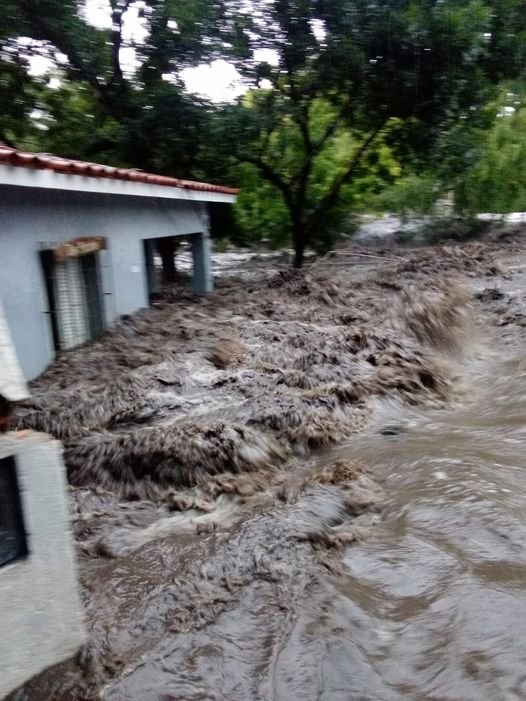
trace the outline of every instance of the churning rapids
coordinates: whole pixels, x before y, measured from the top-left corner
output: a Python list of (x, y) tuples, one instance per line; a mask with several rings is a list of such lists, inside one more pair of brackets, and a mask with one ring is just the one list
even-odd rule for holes
[(526, 264), (519, 232), (478, 242), (432, 249), (361, 252), (350, 248), (315, 264), (305, 273), (256, 271), (250, 280), (224, 279), (211, 299), (198, 301), (172, 290), (156, 307), (122, 320), (102, 340), (62, 356), (33, 386), (33, 399), (16, 408), (16, 427), (48, 431), (64, 441), (89, 641), (76, 659), (44, 673), (11, 696), (12, 701), (398, 701), (522, 700), (526, 698), (526, 297)]

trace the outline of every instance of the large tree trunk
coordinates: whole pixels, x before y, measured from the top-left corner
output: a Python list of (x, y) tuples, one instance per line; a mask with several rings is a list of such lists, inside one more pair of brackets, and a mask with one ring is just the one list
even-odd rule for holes
[(176, 244), (175, 237), (164, 237), (157, 240), (157, 248), (162, 261), (162, 271), (163, 269), (162, 280), (163, 284), (170, 284), (176, 282), (176, 271), (175, 260)]
[(306, 240), (306, 232), (301, 222), (302, 221), (296, 221), (293, 226), (293, 236), (294, 254), (293, 267), (298, 269), (302, 267), (304, 262), (304, 255), (307, 241)]
[(293, 263), (293, 267), (297, 269), (302, 268), (304, 261), (304, 257), (305, 247), (303, 244), (295, 245), (295, 249)]

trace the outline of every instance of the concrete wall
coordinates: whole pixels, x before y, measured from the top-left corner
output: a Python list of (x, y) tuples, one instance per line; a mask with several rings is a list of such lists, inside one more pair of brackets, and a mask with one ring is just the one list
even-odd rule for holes
[[(106, 321), (111, 321), (118, 315), (130, 313), (147, 304), (147, 281), (142, 240), (164, 236), (185, 235), (204, 232), (194, 250), (207, 250), (208, 217), (206, 203), (64, 191), (0, 185), (0, 294), (19, 360), (26, 379), (32, 379), (44, 370), (54, 356), (52, 336), (42, 271), (37, 251), (48, 245), (80, 236), (98, 235), (107, 237), (109, 249), (100, 256), (103, 262), (103, 280)], [(200, 272), (206, 277), (198, 282), (202, 292), (211, 288), (210, 272), (205, 265)]]
[(69, 522), (65, 472), (61, 455), (61, 444), (45, 435), (33, 433), (23, 438), (10, 434), (0, 435), (0, 458), (14, 456), (21, 495), (22, 509), (28, 549), (27, 557), (0, 567), (0, 600), (1, 622), (0, 649), (0, 698), (46, 668), (73, 656), (85, 640), (78, 586), (76, 562)]
[[(6, 322), (1, 300), (0, 298), (0, 396), (11, 402), (23, 400), (29, 397), (28, 389), (19, 366), (10, 332)], [(0, 409), (0, 422), (2, 413)]]

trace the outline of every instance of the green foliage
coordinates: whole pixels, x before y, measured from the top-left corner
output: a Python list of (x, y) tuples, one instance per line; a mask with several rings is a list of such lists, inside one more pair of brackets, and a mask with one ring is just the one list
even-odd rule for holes
[[(266, 239), (275, 247), (292, 239), (299, 265), (306, 245), (322, 251), (331, 246), (353, 210), (387, 209), (431, 213), (438, 194), (454, 188), (459, 209), (524, 209), (526, 115), (521, 105), (512, 116), (497, 117), (502, 101), (494, 101), (500, 85), (523, 78), (526, 31), (526, 0), (326, 0), (195, 0), (145, 0), (139, 5), (148, 34), (145, 42), (135, 46), (139, 68), (130, 75), (122, 71), (120, 51), (128, 46), (122, 23), (135, 0), (110, 0), (112, 28), (99, 30), (86, 22), (84, 0), (0, 0), (2, 23), (0, 29), (0, 138), (16, 145), (92, 160), (241, 185), (242, 191), (235, 213), (236, 221), (214, 214), (214, 228), (242, 242)], [(236, 104), (216, 107), (187, 94), (179, 76), (181, 69), (221, 57), (235, 64), (250, 89)], [(55, 60), (63, 54), (56, 71), (61, 87), (52, 89), (46, 80), (28, 75), (28, 58), (38, 54)]]
[(488, 228), (488, 222), (478, 220), (476, 217), (437, 217), (426, 222), (420, 231), (420, 237), (422, 241), (429, 245), (439, 244), (448, 241), (465, 241), (482, 235)]
[(226, 238), (218, 238), (220, 239), (215, 239), (213, 245), (214, 251), (221, 253), (224, 253), (228, 251), (230, 244), (229, 240)]
[(470, 216), (462, 217), (441, 216), (437, 215), (410, 227), (404, 227), (398, 232), (397, 237), (398, 242), (412, 246), (435, 245), (442, 244), (453, 241), (465, 241), (482, 235), (489, 228), (489, 223)]
[(39, 118), (34, 118), (27, 123), (24, 133), (16, 140), (19, 147), (37, 151), (41, 150), (59, 154), (65, 157), (93, 156), (121, 165), (127, 165), (119, 161), (119, 154), (116, 148), (97, 149), (97, 144), (118, 142), (120, 128), (116, 121), (101, 114), (89, 86), (84, 83), (73, 83), (65, 82), (58, 88), (52, 89), (43, 82), (34, 91), (34, 106), (39, 112)]
[[(461, 119), (471, 126), (479, 117), (479, 110), (491, 93), (492, 52), (499, 46), (509, 22), (496, 22), (494, 5), (484, 0), (394, 0), (388, 3), (372, 3), (361, 0), (329, 0), (318, 2), (303, 0), (253, 0), (249, 16), (242, 1), (225, 3), (236, 11), (236, 32), (243, 17), (249, 47), (273, 50), (273, 64), (255, 61), (253, 51), (235, 57), (245, 78), (259, 87), (223, 114), (223, 140), (226, 152), (256, 169), (268, 185), (259, 187), (258, 203), (248, 195), (240, 205), (242, 221), (254, 231), (271, 226), (280, 241), (288, 227), (296, 250), (296, 264), (301, 264), (305, 244), (322, 249), (330, 245), (344, 209), (364, 207), (383, 185), (399, 176), (387, 163), (411, 156), (409, 173), (420, 172), (427, 161), (427, 177), (407, 176), (390, 194), (402, 210), (414, 207), (429, 212), (447, 173), (455, 171), (452, 124)], [(450, 152), (438, 168), (429, 167), (431, 153), (443, 142), (442, 153)], [(513, 61), (506, 70), (513, 76), (521, 67)], [(250, 177), (251, 186), (257, 187), (254, 171)], [(273, 196), (282, 198), (282, 204), (271, 203)], [(464, 127), (457, 136), (470, 134)]]
[(441, 185), (437, 178), (436, 173), (410, 173), (398, 179), (390, 186), (382, 190), (370, 203), (371, 210), (381, 212), (390, 212), (400, 214), (404, 219), (413, 214), (430, 215), (435, 213), (437, 200), (441, 194)]
[[(280, 247), (288, 243), (292, 224), (291, 213), (278, 188), (262, 176), (257, 166), (247, 163), (242, 163), (232, 168), (232, 176), (243, 186), (235, 208), (237, 220), (250, 242), (265, 237), (271, 247)], [(320, 252), (329, 251), (342, 229), (342, 225), (352, 209), (366, 209), (372, 195), (400, 174), (401, 169), (386, 141), (387, 136), (382, 136), (366, 157), (361, 168), (357, 170), (354, 180), (342, 187), (339, 200), (327, 213), (317, 235), (312, 238), (311, 245)], [(363, 140), (363, 133), (354, 135), (343, 123), (327, 141), (324, 149), (319, 152), (313, 160), (311, 173), (305, 193), (305, 208), (315, 210), (316, 204), (326, 191), (335, 175), (345, 167)], [(300, 167), (304, 156), (301, 138), (296, 124), (284, 114), (280, 125), (274, 127), (267, 146), (267, 160), (273, 163), (276, 172), (283, 180)], [(320, 138), (324, 130), (332, 125), (335, 114), (334, 106), (330, 102), (319, 99), (312, 103), (309, 127), (315, 138)], [(248, 94), (244, 100), (250, 104), (260, 96)], [(255, 151), (259, 144), (256, 136)]]
[(461, 211), (476, 212), (485, 211), (500, 213), (526, 210), (526, 107), (512, 91), (498, 102), (490, 107), (493, 114), (493, 123), (489, 129), (478, 133), (478, 148), (476, 160), (457, 185), (455, 193), (457, 210)]
[(270, 248), (278, 248), (284, 246), (288, 243), (290, 228), (290, 220), (289, 213), (284, 202), (276, 188), (261, 176), (256, 168), (249, 164), (240, 164), (232, 171), (237, 182), (242, 183), (242, 188), (234, 209), (236, 220), (239, 226), (245, 234), (247, 243), (253, 244), (265, 238)]
[(0, 103), (2, 107), (0, 122), (0, 139), (9, 143), (18, 141), (25, 132), (30, 122), (30, 116), (36, 105), (36, 97), (33, 82), (28, 76), (24, 66), (9, 60), (0, 59)]
[[(0, 0), (0, 8), (7, 18), (0, 36), (0, 96), (2, 103), (11, 106), (0, 113), (0, 137), (18, 145), (44, 149), (61, 155), (103, 160), (116, 165), (132, 166), (161, 172), (197, 177), (202, 174), (200, 154), (204, 147), (202, 136), (208, 116), (208, 106), (186, 94), (180, 82), (164, 80), (164, 74), (194, 63), (214, 48), (204, 40), (216, 22), (219, 5), (206, 2), (182, 3), (171, 0), (148, 0), (142, 9), (149, 31), (148, 41), (137, 47), (140, 69), (133, 75), (123, 75), (119, 53), (125, 44), (122, 31), (123, 18), (133, 0), (111, 0), (113, 29), (97, 29), (85, 21), (83, 0), (37, 0)], [(60, 89), (50, 89), (45, 80), (32, 78), (27, 74), (28, 58), (39, 54), (54, 59), (59, 53), (66, 57), (55, 71), (61, 83)], [(31, 115), (36, 107), (40, 116), (36, 125)], [(21, 45), (17, 39), (22, 36), (32, 39)]]

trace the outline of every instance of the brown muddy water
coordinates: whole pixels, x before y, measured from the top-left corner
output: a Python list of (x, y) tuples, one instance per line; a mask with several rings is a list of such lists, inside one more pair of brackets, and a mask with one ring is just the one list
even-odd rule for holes
[(381, 407), (377, 416), (377, 432), (362, 437), (353, 443), (352, 454), (372, 466), (386, 493), (382, 521), (366, 540), (345, 552), (346, 573), (338, 581), (340, 620), (347, 643), (342, 650), (352, 669), (351, 692), (325, 698), (396, 699), (525, 699), (526, 695), (526, 489), (525, 459), (526, 439), (526, 370), (524, 350), (500, 346), (498, 338), (492, 338), (492, 353), (468, 372), (465, 382), (469, 398), (452, 409), (407, 414), (398, 407)]
[(44, 428), (64, 440), (89, 642), (77, 659), (44, 673), (11, 696), (12, 701), (274, 701), (517, 700), (526, 698), (526, 439), (525, 275), (519, 240), (413, 252), (389, 252), (363, 266), (334, 265), (332, 258), (307, 274), (266, 276), (241, 293), (233, 280), (211, 300), (197, 305), (183, 297), (125, 322), (99, 344), (66, 356), (34, 385), (32, 403), (18, 408), (19, 427)]

